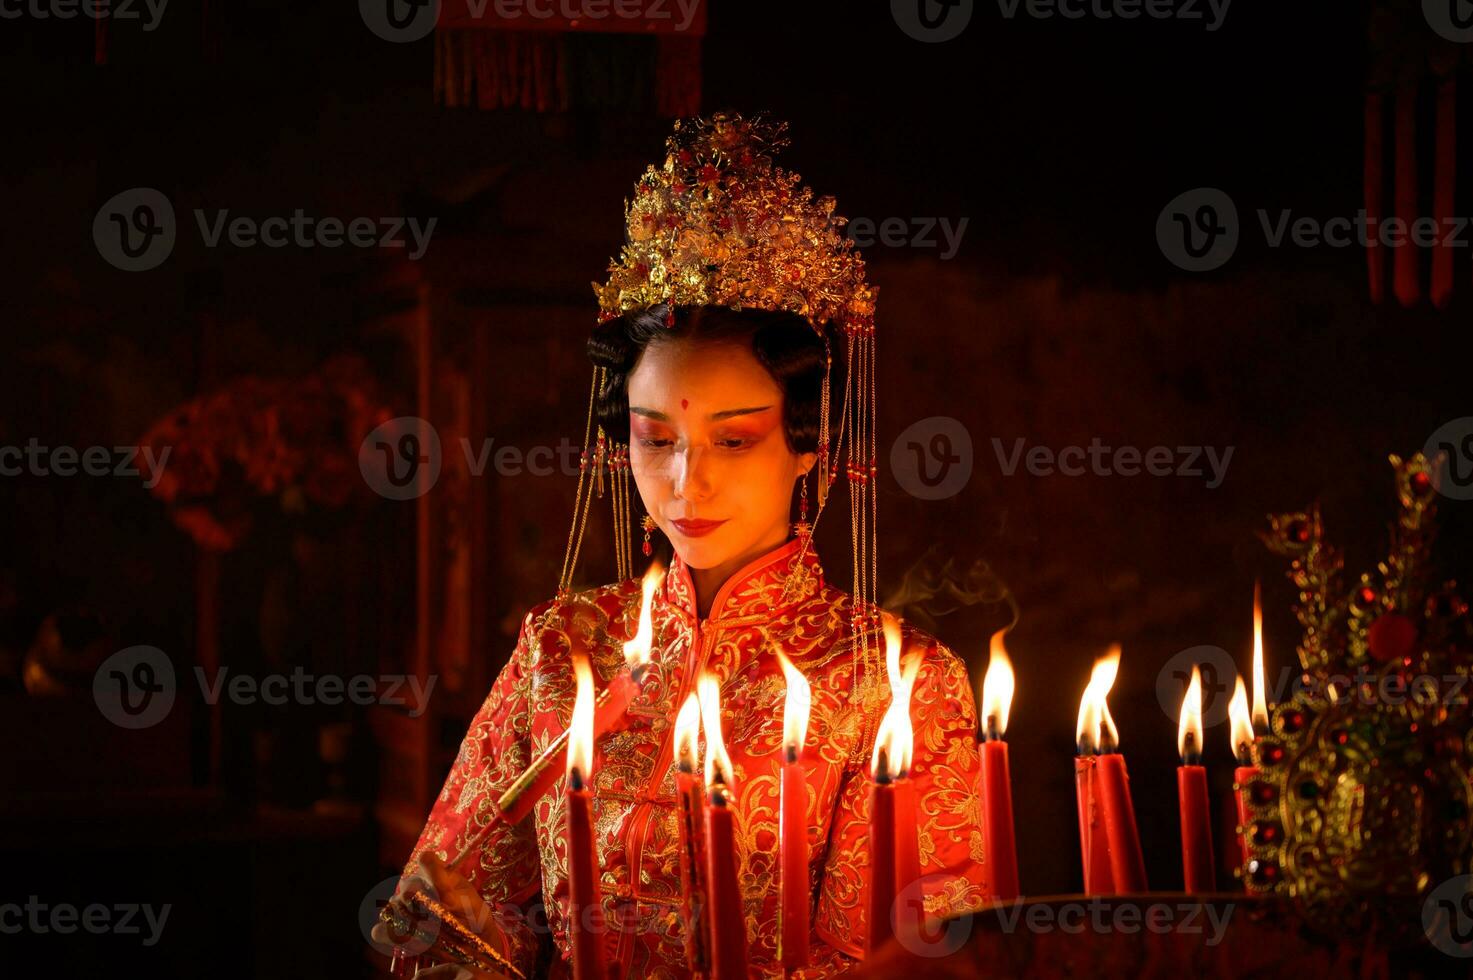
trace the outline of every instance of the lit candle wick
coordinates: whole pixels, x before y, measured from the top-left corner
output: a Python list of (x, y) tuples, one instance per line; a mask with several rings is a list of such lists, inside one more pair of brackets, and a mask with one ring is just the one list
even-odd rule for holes
[(1195, 733), (1188, 731), (1184, 737), (1184, 748), (1182, 753), (1183, 765), (1194, 766), (1200, 764), (1201, 751), (1196, 742)]

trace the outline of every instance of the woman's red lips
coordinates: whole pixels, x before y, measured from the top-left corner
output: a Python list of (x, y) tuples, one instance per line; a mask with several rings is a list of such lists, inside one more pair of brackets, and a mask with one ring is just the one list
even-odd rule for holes
[(684, 535), (694, 537), (702, 536), (710, 532), (725, 522), (724, 520), (717, 521), (705, 520), (676, 520), (671, 523)]

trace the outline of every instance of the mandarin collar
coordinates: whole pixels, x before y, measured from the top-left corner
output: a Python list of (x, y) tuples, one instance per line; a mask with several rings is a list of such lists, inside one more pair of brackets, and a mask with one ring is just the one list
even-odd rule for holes
[[(768, 617), (816, 594), (822, 588), (823, 572), (815, 546), (810, 539), (805, 550), (802, 538), (793, 537), (781, 545), (751, 561), (733, 573), (718, 591), (705, 622), (714, 623)], [(673, 556), (659, 595), (672, 607), (678, 610), (691, 622), (698, 621), (696, 595), (691, 570), (677, 551)]]

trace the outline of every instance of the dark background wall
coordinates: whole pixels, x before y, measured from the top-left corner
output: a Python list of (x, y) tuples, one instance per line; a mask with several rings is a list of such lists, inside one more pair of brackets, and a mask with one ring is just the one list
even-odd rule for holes
[[(851, 217), (968, 223), (953, 256), (920, 242), (865, 248), (879, 296), (882, 593), (893, 596), (916, 565), (974, 568), (975, 602), (933, 620), (935, 632), (981, 671), (988, 634), (1020, 610), (1010, 645), (1019, 675), (1011, 726), (1023, 887), (1035, 895), (1079, 888), (1071, 772), (1074, 712), (1093, 657), (1112, 640), (1125, 647), (1112, 707), (1128, 752), (1152, 884), (1178, 887), (1174, 720), (1157, 702), (1157, 673), (1179, 650), (1216, 645), (1247, 667), (1253, 580), (1263, 579), (1270, 668), (1293, 663), (1292, 590), (1254, 535), (1266, 515), (1320, 501), (1356, 572), (1381, 555), (1393, 505), (1387, 453), (1415, 453), (1443, 423), (1468, 415), (1472, 269), (1461, 251), (1451, 306), (1371, 304), (1361, 249), (1268, 247), (1256, 211), (1329, 218), (1361, 208), (1366, 8), (1345, 3), (1234, 4), (1217, 31), (1196, 22), (1008, 19), (984, 3), (960, 39), (932, 46), (906, 36), (884, 5), (714, 3), (704, 46), (704, 108), (769, 109), (792, 124), (787, 163)], [(385, 44), (351, 10), (244, 3), (210, 7), (219, 59), (203, 56), (201, 11), (170, 8), (154, 33), (119, 27), (105, 68), (91, 65), (91, 22), (23, 19), (5, 24), (4, 290), (0, 303), (0, 445), (127, 445), (177, 403), (241, 375), (298, 376), (344, 348), (367, 353), (396, 409), (413, 410), (414, 368), (404, 346), (378, 330), (375, 302), (404, 271), (401, 258), (347, 249), (209, 250), (190, 228), (160, 269), (126, 274), (102, 261), (90, 232), (99, 206), (126, 187), (157, 187), (182, 215), (197, 207), (250, 214), (437, 215), (440, 225), (415, 278), (430, 284), (442, 350), (434, 363), (478, 405), (468, 416), (500, 440), (525, 447), (580, 437), (588, 376), (579, 351), (594, 308), (587, 290), (621, 242), (621, 202), (644, 165), (658, 158), (668, 122), (643, 111), (487, 112), (435, 105), (430, 44)], [(198, 787), (209, 772), (197, 713), (143, 744), (98, 721), (85, 700), (33, 697), (19, 677), (48, 615), (79, 609), (110, 650), (143, 642), (195, 663), (198, 571), (194, 547), (135, 480), (31, 475), (1, 478), (0, 641), (10, 706), (7, 877), (0, 899), (176, 904), (158, 946), (25, 935), (27, 952), (79, 969), (124, 958), (164, 975), (192, 975), (207, 957), (225, 975), (340, 975), (369, 962), (353, 909), (393, 867), (373, 802), (395, 778), (360, 715), (284, 711), (226, 716), (224, 799), (179, 803), (167, 786)], [(221, 569), (226, 663), (377, 670), (418, 630), (410, 517), (381, 501), (310, 560), (284, 558), (294, 532), (267, 528)], [(484, 619), (430, 737), (431, 791), (526, 607), (554, 591), (574, 480), (525, 476), (500, 479), (465, 506), (485, 510), (475, 605)], [(1226, 478), (1005, 474), (993, 446), (1230, 446)], [(1222, 269), (1194, 275), (1166, 261), (1156, 237), (1157, 216), (1174, 196), (1200, 186), (1226, 190), (1242, 215), (1242, 245)], [(884, 465), (903, 430), (936, 415), (958, 420), (973, 444), (970, 480), (945, 500), (920, 500)], [(1468, 573), (1469, 505), (1445, 499), (1442, 559), (1449, 574)], [(847, 588), (847, 502), (840, 496), (818, 532), (826, 567)], [(1231, 762), (1223, 727), (1207, 733), (1214, 799), (1226, 807)], [(346, 724), (354, 748), (338, 773), (317, 742), (333, 723)], [(352, 805), (329, 820), (300, 817), (324, 795)], [(595, 549), (582, 580), (608, 579), (613, 565)], [(270, 647), (270, 622), (287, 621), (289, 639)]]

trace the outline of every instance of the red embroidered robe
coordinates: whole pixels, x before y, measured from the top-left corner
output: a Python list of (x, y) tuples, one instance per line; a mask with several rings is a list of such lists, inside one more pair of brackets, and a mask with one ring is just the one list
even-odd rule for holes
[[(737, 842), (753, 975), (782, 974), (776, 966), (779, 798), (784, 677), (774, 651), (781, 650), (807, 677), (812, 687), (812, 713), (804, 756), (810, 794), (813, 977), (842, 972), (862, 957), (866, 930), (865, 891), (872, 738), (889, 694), (868, 712), (851, 699), (859, 664), (851, 638), (851, 596), (826, 585), (814, 547), (794, 538), (736, 572), (719, 590), (705, 619), (699, 619), (690, 571), (677, 553), (653, 601), (653, 664), (626, 730), (599, 739), (591, 786), (605, 919), (605, 955), (620, 976), (688, 977), (681, 916), (673, 750), (673, 718), (703, 669), (721, 678), (723, 733), (734, 766)], [(568, 725), (574, 695), (569, 637), (590, 652), (600, 686), (623, 666), (622, 644), (638, 629), (640, 580), (631, 579), (539, 604), (527, 613), (511, 658), (476, 715), (413, 853), (427, 848), (449, 861), (488, 826), (485, 837), (457, 866), (496, 911), (515, 962), (530, 969), (548, 925), (556, 944), (551, 974), (566, 975), (568, 951), (565, 779), (538, 803), (532, 816), (511, 828), (496, 820), (495, 800), (533, 757)], [(977, 906), (988, 894), (982, 854), (975, 706), (967, 673), (958, 658), (926, 633), (905, 625), (903, 655), (924, 654), (910, 709), (916, 734), (913, 770), (920, 810), (917, 829), (928, 911), (944, 915)], [(522, 914), (541, 897), (547, 919)]]

